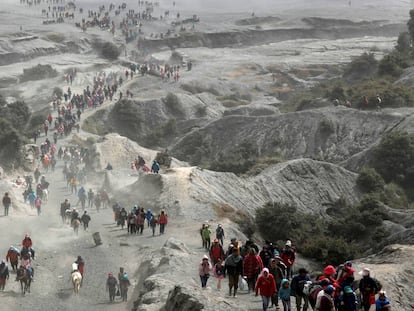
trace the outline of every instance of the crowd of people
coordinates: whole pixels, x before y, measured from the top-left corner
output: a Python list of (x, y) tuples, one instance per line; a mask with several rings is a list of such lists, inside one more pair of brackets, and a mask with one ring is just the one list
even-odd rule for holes
[(222, 290), (222, 280), (228, 277), (229, 297), (237, 297), (238, 288), (247, 289), (248, 293), (261, 296), (263, 311), (273, 307), (287, 311), (292, 310), (291, 299), (294, 299), (297, 311), (305, 311), (311, 308), (320, 311), (356, 311), (360, 308), (365, 311), (370, 311), (371, 305), (375, 305), (376, 311), (391, 311), (391, 304), (380, 282), (371, 276), (371, 272), (368, 267), (359, 272), (361, 279), (357, 281), (354, 275), (355, 271), (352, 267), (352, 262), (348, 261), (336, 268), (330, 264), (324, 268), (323, 273), (312, 278), (304, 267), (298, 269), (297, 274), (293, 275), (296, 253), (291, 241), (287, 240), (284, 247), (280, 249), (266, 240), (261, 250), (255, 243), (249, 240), (242, 244), (236, 238), (232, 238), (227, 248), (223, 246), (224, 231), (221, 223), (216, 227), (214, 242), (210, 245), (212, 234), (208, 224), (203, 224), (200, 232), (202, 243), (202, 247), (209, 251), (209, 255), (204, 255), (198, 268), (202, 288), (206, 289), (208, 280), (211, 274), (217, 279), (217, 289)]

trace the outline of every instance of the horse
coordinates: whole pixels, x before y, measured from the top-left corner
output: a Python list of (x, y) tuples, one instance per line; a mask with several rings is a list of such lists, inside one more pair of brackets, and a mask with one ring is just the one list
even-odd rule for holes
[(17, 269), (17, 274), (16, 281), (20, 281), (22, 295), (25, 295), (26, 292), (29, 292), (30, 294), (31, 277), (29, 272), (25, 267), (21, 266)]
[(71, 277), (73, 288), (73, 292), (76, 294), (80, 293), (79, 292), (80, 286), (81, 288), (82, 277), (81, 273), (77, 270), (76, 270), (72, 272)]
[(80, 224), (80, 220), (78, 219), (73, 219), (72, 222), (72, 224), (71, 224), (74, 230), (74, 232), (77, 236), (78, 234), (78, 232)]

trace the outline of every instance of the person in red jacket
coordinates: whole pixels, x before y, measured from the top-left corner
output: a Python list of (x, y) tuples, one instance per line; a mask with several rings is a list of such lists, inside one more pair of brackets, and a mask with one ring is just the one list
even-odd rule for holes
[(76, 261), (75, 262), (78, 266), (78, 270), (82, 277), (81, 281), (81, 285), (82, 287), (82, 283), (84, 278), (84, 269), (85, 263), (82, 257), (80, 256), (78, 256)]
[(16, 248), (14, 246), (10, 246), (6, 256), (6, 261), (10, 261), (13, 271), (17, 270), (19, 257), (20, 257), (20, 251)]
[(32, 241), (29, 234), (27, 233), (26, 232), (25, 237), (22, 242), (22, 246), (25, 248), (31, 249), (32, 245)]
[(293, 266), (295, 262), (295, 250), (292, 246), (292, 242), (289, 240), (287, 240), (283, 249), (280, 255), (283, 261), (287, 268), (286, 273), (286, 277), (288, 280), (292, 278), (292, 274)]
[(264, 310), (265, 311), (268, 309), (271, 298), (272, 295), (276, 293), (276, 284), (273, 275), (268, 272), (270, 271), (266, 268), (264, 268), (261, 273), (256, 283), (255, 288), (255, 295), (258, 296), (260, 289), (260, 294), (262, 298), (263, 311)]
[(243, 263), (243, 267), (244, 275), (247, 279), (248, 289), (249, 294), (251, 292), (250, 291), (254, 289), (257, 278), (259, 274), (263, 269), (264, 268), (262, 260), (260, 256), (256, 254), (256, 252), (254, 248), (250, 248), (248, 253), (244, 258)]
[(165, 226), (168, 222), (168, 220), (167, 216), (164, 211), (161, 211), (161, 213), (158, 218), (158, 223), (160, 226), (160, 234), (164, 234)]
[(211, 261), (212, 259), (213, 265), (214, 267), (220, 259), (223, 260), (224, 258), (224, 251), (218, 239), (216, 239), (218, 238), (214, 239), (213, 244), (211, 247), (209, 253)]

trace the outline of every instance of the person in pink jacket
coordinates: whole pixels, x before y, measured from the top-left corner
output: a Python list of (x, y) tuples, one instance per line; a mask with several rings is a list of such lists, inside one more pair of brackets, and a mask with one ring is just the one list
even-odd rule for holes
[(199, 272), (202, 288), (205, 289), (207, 285), (207, 281), (210, 276), (210, 272), (212, 271), (212, 266), (207, 255), (204, 255), (199, 265)]

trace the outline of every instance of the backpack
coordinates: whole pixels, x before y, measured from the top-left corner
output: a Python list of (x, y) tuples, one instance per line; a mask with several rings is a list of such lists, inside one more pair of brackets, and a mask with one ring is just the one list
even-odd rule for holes
[(108, 285), (111, 286), (116, 286), (117, 282), (115, 278), (114, 277), (110, 277), (107, 282), (108, 282)]
[(372, 278), (375, 283), (377, 287), (376, 292), (375, 290), (375, 294), (376, 294), (380, 293), (378, 292), (381, 291), (382, 287), (382, 283), (377, 279), (376, 278)]

